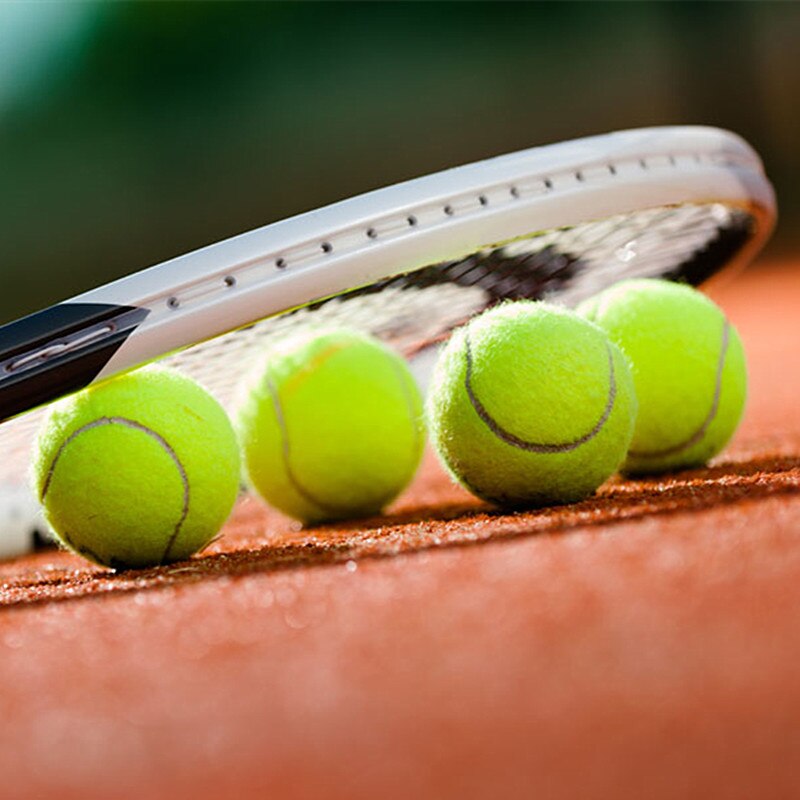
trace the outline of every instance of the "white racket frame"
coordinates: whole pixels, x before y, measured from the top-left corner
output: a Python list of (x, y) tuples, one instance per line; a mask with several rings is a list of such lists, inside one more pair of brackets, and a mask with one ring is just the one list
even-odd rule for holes
[(649, 128), (624, 131), (531, 149), (444, 171), (366, 194), (245, 233), (167, 261), (81, 295), (67, 302), (113, 304), (148, 308), (149, 315), (104, 367), (96, 380), (298, 306), (420, 267), (465, 256), (485, 247), (534, 233), (654, 207), (692, 203), (718, 203), (749, 211), (756, 221), (753, 239), (739, 252), (736, 263), (748, 262), (772, 230), (776, 213), (775, 197), (756, 152), (737, 135), (707, 126)]

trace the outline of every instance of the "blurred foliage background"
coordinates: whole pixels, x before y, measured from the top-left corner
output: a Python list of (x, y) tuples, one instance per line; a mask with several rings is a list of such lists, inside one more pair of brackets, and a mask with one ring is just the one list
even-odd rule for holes
[(626, 127), (689, 123), (719, 125), (739, 132), (760, 150), (778, 192), (782, 218), (771, 252), (797, 247), (800, 210), (800, 4), (785, 2), (692, 2), (648, 3), (112, 3), (0, 3), (0, 245), (0, 320), (5, 321), (132, 271), (222, 238), (350, 195), (443, 168), (529, 146)]

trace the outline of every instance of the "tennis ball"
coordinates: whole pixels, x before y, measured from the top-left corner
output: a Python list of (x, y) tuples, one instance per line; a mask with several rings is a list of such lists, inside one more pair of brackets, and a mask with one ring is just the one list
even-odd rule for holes
[(215, 536), (232, 509), (238, 490), (241, 467), (234, 431), (223, 409), (207, 392), (189, 378), (171, 370), (151, 366), (89, 388), (55, 404), (44, 421), (34, 446), (32, 477), (48, 521), (62, 545), (96, 563), (118, 569), (146, 567), (186, 559), (205, 545)]
[(420, 461), (424, 443), (422, 398), (404, 359), (370, 336), (346, 329), (319, 329), (302, 332), (283, 340), (266, 355), (246, 382), (237, 415), (237, 426), (250, 483), (266, 500), (285, 513), (307, 523), (365, 516), (379, 512), (409, 483)]
[(742, 416), (746, 397), (746, 362), (740, 338), (721, 310), (706, 296), (689, 286), (656, 279), (635, 279), (621, 282), (591, 298), (579, 307), (579, 312), (602, 327), (629, 358), (640, 406), (633, 439), (624, 469), (629, 474), (653, 473), (702, 465), (722, 450), (735, 431)]
[(538, 302), (523, 301), (495, 306), (455, 332), (442, 352), (434, 371), (427, 409), (432, 440), (447, 470), (464, 486), (482, 499), (513, 507), (575, 502), (589, 495), (614, 472), (624, 458), (633, 432), (636, 402), (630, 370), (621, 352), (597, 327), (565, 309)]

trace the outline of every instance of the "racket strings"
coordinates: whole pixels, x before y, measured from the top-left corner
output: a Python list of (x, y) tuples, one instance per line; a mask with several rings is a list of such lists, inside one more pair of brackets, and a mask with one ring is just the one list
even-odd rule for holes
[[(345, 325), (376, 334), (410, 356), (445, 338), (452, 329), (491, 305), (510, 299), (546, 299), (572, 306), (613, 282), (628, 277), (663, 276), (697, 284), (726, 264), (750, 238), (756, 221), (749, 212), (716, 202), (652, 208), (543, 232), (481, 250), (467, 257), (423, 267), (260, 322), (200, 344), (163, 359), (161, 363), (180, 369), (207, 387), (227, 408), (232, 406), (243, 375), (263, 352), (265, 345), (306, 326)], [(4, 457), (0, 463), (0, 483), (23, 481), (27, 469), (30, 445), (44, 410), (37, 410), (0, 425), (0, 443)]]

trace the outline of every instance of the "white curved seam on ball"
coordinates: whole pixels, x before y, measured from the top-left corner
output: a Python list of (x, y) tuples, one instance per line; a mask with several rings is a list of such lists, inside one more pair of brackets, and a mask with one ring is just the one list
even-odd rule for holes
[(180, 518), (168, 542), (161, 559), (161, 564), (165, 561), (188, 515), (190, 498), (190, 487), (187, 475), (182, 463), (174, 450), (164, 437), (152, 429), (132, 419), (121, 417), (101, 417), (73, 431), (60, 445), (51, 463), (41, 491), (40, 499), (44, 501), (55, 471), (56, 465), (67, 446), (81, 434), (89, 430), (99, 427), (116, 424), (142, 432), (156, 440), (174, 462), (178, 470), (183, 486), (183, 504)]
[(730, 325), (727, 318), (724, 319), (721, 345), (716, 371), (714, 392), (710, 409), (706, 417), (698, 429), (686, 439), (679, 443), (663, 449), (643, 451), (629, 450), (629, 456), (640, 458), (658, 458), (677, 454), (697, 444), (706, 434), (718, 411), (721, 394), (722, 375), (729, 342), (729, 333)]
[(545, 454), (565, 453), (573, 450), (594, 438), (601, 430), (607, 421), (613, 409), (617, 389), (613, 357), (610, 345), (606, 344), (609, 363), (609, 386), (607, 402), (600, 419), (589, 432), (571, 441), (562, 443), (545, 443), (528, 441), (506, 430), (494, 420), (475, 393), (472, 386), (472, 355), (469, 335), (465, 333), (465, 349), (466, 365), (465, 388), (474, 410), (495, 436), (512, 446), (529, 452)]

